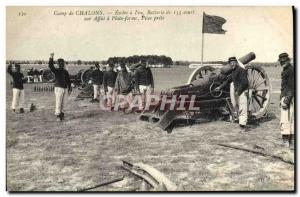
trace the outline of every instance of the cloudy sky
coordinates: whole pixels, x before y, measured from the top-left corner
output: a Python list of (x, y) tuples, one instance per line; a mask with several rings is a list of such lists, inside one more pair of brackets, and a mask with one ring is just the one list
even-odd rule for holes
[[(239, 57), (251, 51), (255, 52), (257, 56), (256, 61), (264, 61), (269, 62), (276, 61), (279, 53), (284, 52), (293, 53), (293, 20), (291, 7), (7, 7), (6, 14), (6, 55), (7, 59), (29, 60), (34, 59), (48, 59), (50, 53), (54, 52), (56, 57), (62, 57), (68, 60), (105, 60), (110, 57), (115, 56), (146, 55), (164, 55), (169, 56), (174, 60), (182, 60), (197, 61), (201, 60), (202, 40), (202, 13), (220, 16), (227, 20), (223, 27), (227, 31), (225, 35), (209, 34), (204, 34), (204, 61), (213, 60), (224, 60), (233, 55)], [(71, 16), (54, 15), (72, 11), (102, 11), (106, 16), (110, 13), (114, 13), (116, 9), (135, 12), (137, 10), (147, 13), (149, 11), (170, 10), (172, 14), (164, 16), (164, 20), (158, 21), (145, 21), (141, 20), (132, 22), (110, 21), (84, 21), (84, 16), (75, 15)], [(175, 15), (173, 11), (190, 11), (193, 14)], [(20, 13), (27, 13), (23, 16), (19, 16)]]

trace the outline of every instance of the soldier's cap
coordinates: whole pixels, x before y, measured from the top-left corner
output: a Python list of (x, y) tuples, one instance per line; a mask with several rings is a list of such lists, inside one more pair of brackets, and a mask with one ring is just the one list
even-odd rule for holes
[(282, 61), (280, 62), (285, 61), (291, 60), (290, 59), (287, 53), (285, 51), (283, 54), (282, 52), (279, 56), (279, 57), (278, 61)]
[(228, 63), (233, 62), (231, 61), (236, 61), (237, 63), (237, 61), (236, 57), (229, 57), (228, 59)]

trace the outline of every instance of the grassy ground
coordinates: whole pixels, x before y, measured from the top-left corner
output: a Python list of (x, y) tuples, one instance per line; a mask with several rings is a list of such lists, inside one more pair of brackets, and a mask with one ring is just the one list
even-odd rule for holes
[[(268, 68), (267, 72), (270, 76), (274, 91), (268, 112), (276, 116), (270, 121), (264, 122), (247, 133), (240, 132), (238, 125), (222, 121), (216, 121), (184, 127), (176, 127), (171, 134), (153, 129), (149, 123), (137, 120), (138, 115), (133, 114), (125, 115), (119, 112), (109, 112), (100, 111), (97, 105), (82, 101), (75, 102), (70, 97), (65, 122), (56, 122), (53, 115), (54, 107), (54, 93), (32, 93), (32, 86), (26, 84), (26, 106), (31, 103), (37, 104), (37, 110), (29, 113), (27, 109), (25, 114), (14, 114), (10, 111), (11, 93), (9, 85), (7, 85), (7, 185), (8, 191), (75, 191), (81, 188), (88, 187), (117, 176), (126, 174), (120, 167), (120, 160), (124, 159), (133, 162), (142, 162), (151, 165), (167, 175), (174, 183), (183, 185), (186, 190), (214, 191), (219, 190), (294, 190), (294, 166), (274, 159), (216, 145), (220, 143), (233, 144), (251, 148), (255, 145), (262, 146), (268, 151), (292, 160), (293, 156), (289, 150), (281, 148), (280, 144), (278, 95), (280, 82), (280, 68)], [(157, 90), (186, 83), (191, 70), (181, 68), (176, 70), (166, 69), (157, 69), (153, 71)], [(105, 187), (99, 190), (118, 190), (118, 184), (113, 188)]]

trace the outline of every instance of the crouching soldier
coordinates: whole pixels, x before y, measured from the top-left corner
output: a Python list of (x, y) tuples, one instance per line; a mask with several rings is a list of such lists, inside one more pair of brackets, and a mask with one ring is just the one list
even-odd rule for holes
[[(115, 84), (115, 92), (117, 93), (118, 97), (118, 101), (120, 105), (122, 111), (125, 113), (125, 108), (129, 107), (131, 105), (132, 95), (132, 88), (133, 90), (132, 83), (132, 78), (131, 74), (127, 71), (127, 69), (124, 63), (121, 63), (120, 68), (121, 66), (121, 71), (118, 73)], [(131, 108), (128, 112), (128, 113), (131, 112)]]
[(22, 113), (24, 113), (24, 107), (23, 109), (25, 95), (24, 91), (23, 82), (24, 84), (27, 80), (24, 76), (20, 71), (21, 69), (19, 64), (16, 64), (15, 67), (15, 71), (13, 71), (12, 66), (13, 65), (9, 65), (7, 69), (7, 72), (12, 76), (13, 80), (13, 96), (12, 105), (11, 107), (14, 112), (16, 112), (16, 109), (19, 108), (19, 112)]
[(228, 83), (233, 82), (233, 86), (236, 103), (235, 110), (236, 111), (236, 115), (234, 116), (238, 116), (238, 120), (240, 127), (246, 131), (250, 128), (247, 128), (248, 110), (247, 97), (246, 93), (248, 90), (249, 83), (248, 85), (247, 71), (239, 65), (238, 61), (237, 61), (236, 57), (232, 57), (228, 58), (229, 70), (226, 75), (227, 75), (227, 80), (223, 82), (223, 84), (214, 90), (218, 91), (224, 87)]
[(54, 67), (54, 63), (53, 56), (54, 58), (54, 53), (52, 53), (49, 60), (49, 67), (51, 71), (55, 74), (55, 91), (54, 89), (56, 101), (55, 112), (56, 118), (57, 116), (57, 121), (60, 121), (64, 119), (64, 108), (66, 104), (68, 95), (68, 93), (71, 93), (72, 89), (69, 75), (68, 71), (64, 68), (65, 64), (64, 63), (64, 59), (61, 59), (61, 58), (57, 60), (58, 65), (58, 69)]
[(103, 73), (104, 72), (100, 71), (99, 67), (99, 63), (96, 63), (95, 66), (95, 68), (92, 73), (91, 76), (93, 86), (93, 90), (94, 94), (93, 99), (89, 102), (99, 102), (98, 97), (100, 94), (100, 86), (102, 85), (103, 81)]
[(290, 59), (287, 53), (283, 53), (279, 55), (279, 59), (278, 60), (283, 69), (281, 73), (281, 89), (280, 102), (281, 114), (280, 125), (283, 144), (285, 147), (289, 147), (294, 150), (294, 67), (290, 64)]
[(117, 77), (117, 73), (113, 70), (114, 66), (113, 64), (109, 64), (107, 71), (104, 72), (103, 81), (104, 90), (106, 94), (107, 104), (106, 103), (107, 108), (112, 109), (115, 101), (115, 92), (114, 92), (116, 77)]

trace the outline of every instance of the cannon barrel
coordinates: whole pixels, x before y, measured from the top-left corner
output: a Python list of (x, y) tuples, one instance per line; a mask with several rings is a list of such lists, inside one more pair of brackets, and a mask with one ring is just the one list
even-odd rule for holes
[(256, 56), (254, 52), (251, 52), (249, 53), (244, 56), (240, 58), (239, 59), (240, 62), (245, 65), (246, 64), (247, 64), (256, 58)]

